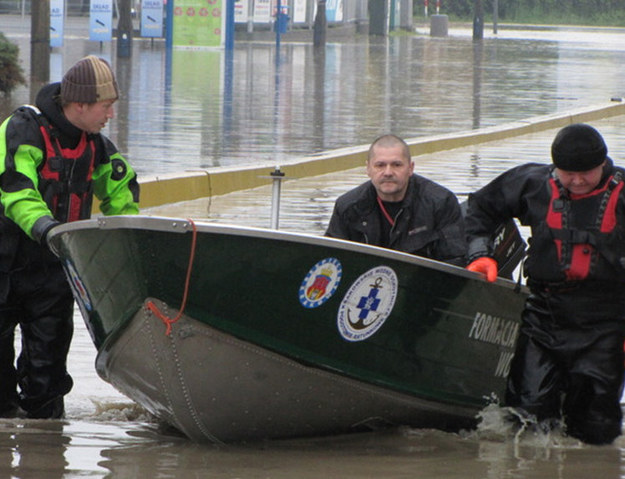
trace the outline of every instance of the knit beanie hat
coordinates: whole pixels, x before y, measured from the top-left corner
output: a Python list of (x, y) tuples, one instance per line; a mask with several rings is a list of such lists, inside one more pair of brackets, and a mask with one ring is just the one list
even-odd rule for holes
[(65, 102), (93, 103), (101, 101), (117, 99), (119, 96), (117, 84), (113, 73), (109, 65), (104, 59), (91, 55), (80, 60), (69, 69), (64, 76), (61, 82), (61, 100)]
[(602, 164), (607, 156), (607, 147), (601, 134), (594, 128), (586, 124), (573, 124), (565, 127), (558, 132), (552, 144), (551, 151), (553, 163), (556, 167), (566, 171), (578, 172), (590, 170)]

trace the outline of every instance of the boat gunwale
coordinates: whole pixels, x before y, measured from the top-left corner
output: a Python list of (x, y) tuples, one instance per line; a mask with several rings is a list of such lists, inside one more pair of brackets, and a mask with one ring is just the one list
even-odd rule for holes
[[(48, 240), (54, 253), (59, 256), (58, 246), (55, 239), (64, 233), (81, 230), (93, 230), (136, 229), (178, 233), (182, 234), (191, 232), (195, 229), (199, 232), (259, 238), (282, 241), (287, 241), (318, 246), (323, 246), (365, 254), (416, 265), (472, 279), (486, 280), (477, 273), (471, 272), (462, 267), (457, 266), (428, 258), (416, 256), (408, 253), (367, 244), (329, 237), (304, 233), (212, 222), (200, 220), (160, 216), (138, 215), (100, 217), (63, 224), (52, 229)], [(511, 289), (518, 288), (518, 282), (499, 277), (493, 284)], [(526, 287), (522, 286), (522, 291), (526, 292)]]

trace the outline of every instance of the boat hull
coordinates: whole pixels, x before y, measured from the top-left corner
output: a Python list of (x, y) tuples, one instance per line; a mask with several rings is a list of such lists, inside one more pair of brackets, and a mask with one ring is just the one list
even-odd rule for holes
[(195, 440), (230, 441), (338, 433), (378, 422), (453, 429), (470, 424), (489, 398), (501, 398), (518, 333), (520, 312), (526, 295), (507, 280), (490, 284), (464, 269), (388, 250), (333, 239), (162, 218), (118, 217), (76, 223), (56, 228), (51, 242), (65, 265), (78, 302), (99, 354), (95, 365), (100, 375), (128, 396)]
[[(473, 408), (456, 407), (401, 394), (298, 362), (236, 338), (185, 316), (180, 319), (173, 334), (164, 335), (162, 326), (145, 307), (138, 312), (124, 334), (99, 359), (98, 369), (112, 385), (194, 440), (200, 441), (225, 442), (261, 439), (269, 437), (288, 437), (333, 434), (406, 423), (450, 429), (472, 425)], [(164, 310), (168, 306), (151, 297)]]

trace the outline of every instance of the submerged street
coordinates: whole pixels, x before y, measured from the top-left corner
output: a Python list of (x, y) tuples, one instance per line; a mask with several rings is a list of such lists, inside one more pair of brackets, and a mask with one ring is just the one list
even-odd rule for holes
[[(463, 131), (565, 111), (625, 96), (625, 31), (616, 29), (500, 30), (496, 36), (485, 29), (485, 40), (473, 43), (470, 29), (452, 27), (447, 38), (433, 38), (419, 26), (416, 34), (383, 38), (360, 37), (327, 45), (323, 55), (316, 55), (310, 44), (283, 43), (278, 53), (273, 42), (243, 42), (236, 44), (231, 69), (226, 67), (222, 50), (165, 52), (163, 42), (134, 39), (131, 59), (116, 58), (114, 45), (87, 41), (86, 19), (73, 19), (64, 47), (51, 50), (51, 81), (58, 81), (66, 68), (88, 53), (103, 56), (112, 62), (123, 92), (106, 132), (143, 177), (202, 169), (267, 163), (269, 171), (284, 161), (342, 147), (368, 144), (375, 136), (389, 131), (408, 138)], [(625, 441), (621, 436), (612, 446), (590, 447), (557, 435), (513, 437), (503, 424), (500, 409), (484, 409), (479, 431), (454, 434), (431, 430), (402, 428), (349, 436), (269, 442), (218, 447), (195, 444), (152, 421), (151, 417), (98, 377), (94, 369), (95, 348), (77, 310), (69, 368), (76, 385), (66, 399), (65, 421), (0, 420), (0, 476), (21, 478), (130, 477), (293, 478), (436, 477), (505, 479), (546, 477), (553, 478), (623, 477)], [(544, 132), (415, 158), (415, 170), (455, 191), (461, 199), (506, 169), (526, 161), (549, 162), (549, 148), (555, 131)], [(280, 229), (323, 234), (336, 197), (366, 179), (364, 167), (319, 177), (289, 179), (282, 184)], [(264, 187), (203, 200), (144, 210), (145, 214), (185, 217), (268, 228), (270, 222), (271, 188)], [(604, 136), (616, 165), (625, 166), (624, 117), (592, 122)], [(28, 71), (30, 18), (0, 16), (0, 30), (20, 46), (22, 64)], [(32, 98), (28, 85), (0, 100), (1, 117)]]

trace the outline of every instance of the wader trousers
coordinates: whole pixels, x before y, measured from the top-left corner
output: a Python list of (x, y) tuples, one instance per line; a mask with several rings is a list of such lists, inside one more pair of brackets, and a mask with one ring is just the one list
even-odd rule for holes
[(611, 291), (588, 291), (581, 287), (573, 291), (555, 292), (533, 290), (526, 303), (522, 316), (521, 332), (509, 375), (506, 396), (506, 406), (523, 408), (528, 413), (536, 415), (537, 420), (563, 419), (569, 435), (591, 444), (610, 444), (621, 432), (622, 413), (620, 407), (624, 373), (625, 306), (622, 293)]
[[(0, 415), (8, 415), (19, 405), (29, 417), (40, 418), (62, 417), (64, 411), (63, 396), (71, 390), (73, 382), (66, 368), (66, 361), (73, 332), (73, 297), (60, 262), (46, 250), (37, 255), (41, 261), (18, 261), (9, 273), (0, 272)], [(14, 331), (20, 325), (21, 339), (21, 349), (15, 366)]]

